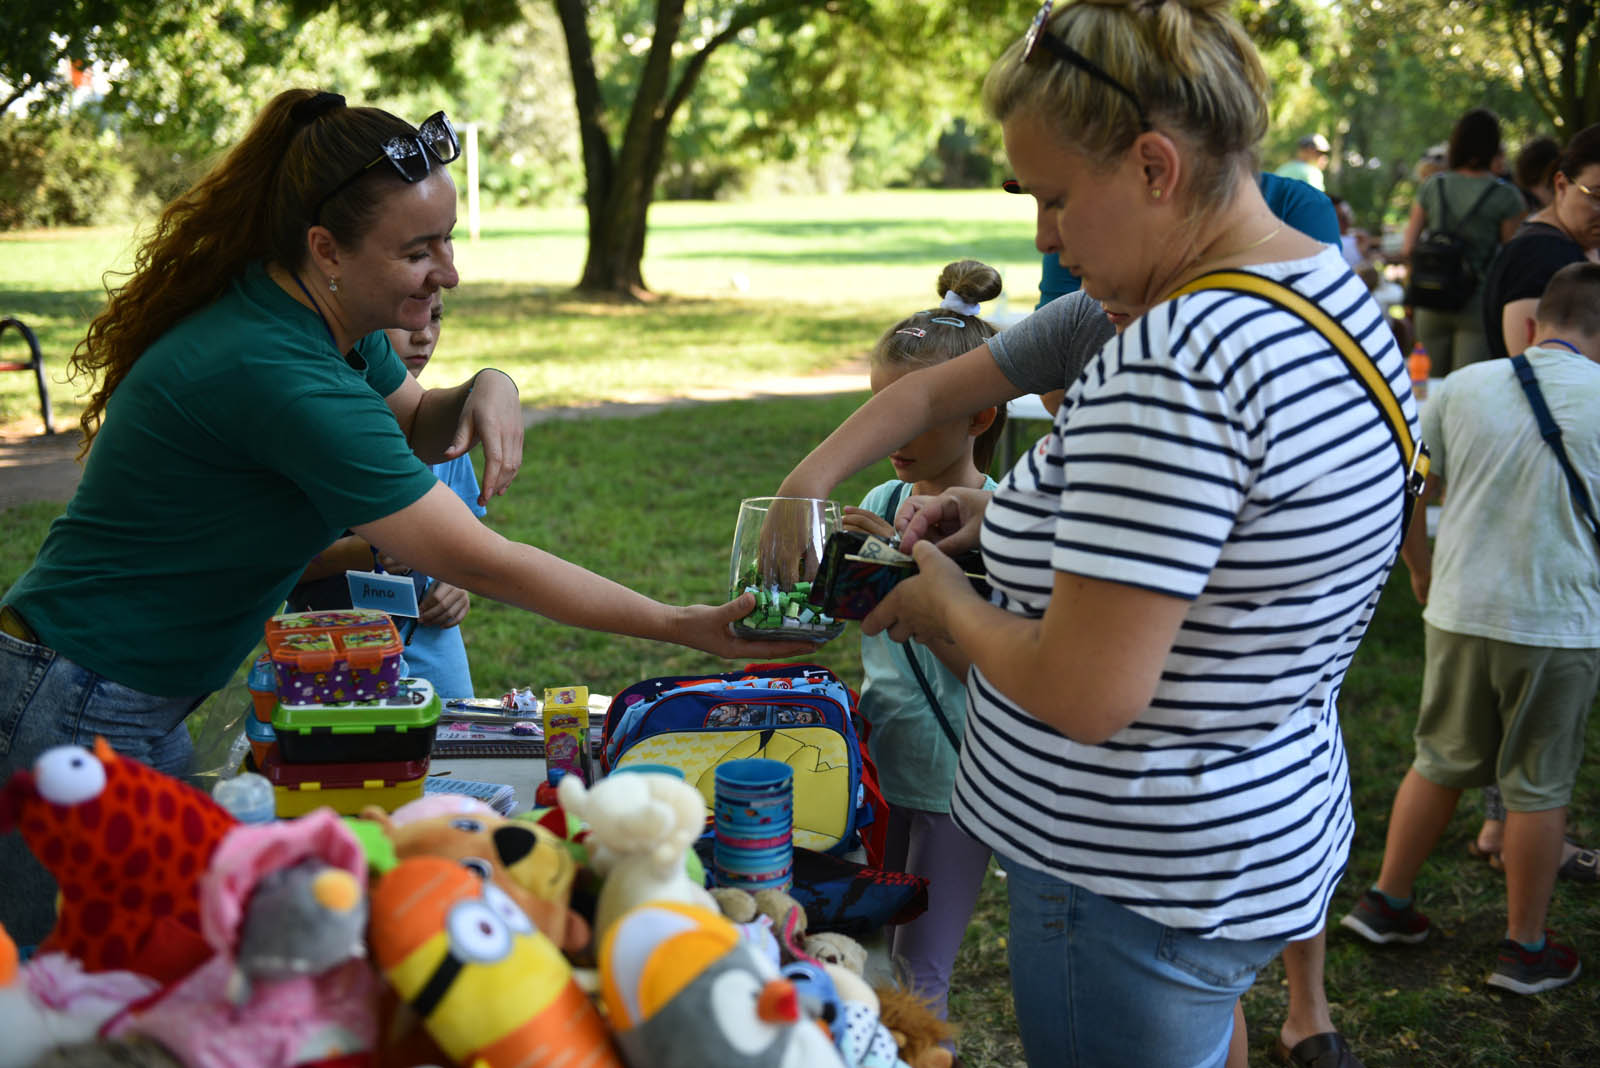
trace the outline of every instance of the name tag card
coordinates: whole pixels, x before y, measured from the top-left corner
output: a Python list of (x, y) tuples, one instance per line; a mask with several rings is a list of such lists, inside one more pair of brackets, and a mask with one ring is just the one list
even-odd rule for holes
[(375, 609), (389, 614), (415, 618), (420, 614), (414, 583), (410, 577), (354, 570), (348, 570), (346, 574), (353, 606), (358, 608)]

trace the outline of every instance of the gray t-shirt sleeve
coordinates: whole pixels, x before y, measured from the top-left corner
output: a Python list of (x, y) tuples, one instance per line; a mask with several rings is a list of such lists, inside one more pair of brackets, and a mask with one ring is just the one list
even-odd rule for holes
[(989, 340), (988, 346), (1000, 370), (1012, 384), (1024, 393), (1042, 393), (1066, 387), (1078, 378), (1087, 362), (1116, 333), (1098, 302), (1079, 290), (1056, 299)]

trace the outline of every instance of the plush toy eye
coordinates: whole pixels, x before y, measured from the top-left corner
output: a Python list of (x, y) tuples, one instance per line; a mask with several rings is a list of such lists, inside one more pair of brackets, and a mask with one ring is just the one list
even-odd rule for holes
[(467, 963), (492, 963), (503, 959), (509, 955), (513, 942), (512, 933), (497, 911), (480, 899), (460, 902), (452, 908), (446, 922), (451, 952)]
[(460, 865), (473, 873), (486, 882), (491, 878), (493, 869), (486, 860), (476, 857), (467, 857), (460, 860)]
[(464, 817), (451, 819), (450, 825), (452, 829), (475, 835), (483, 831), (484, 825), (477, 820)]
[(531, 934), (535, 929), (531, 921), (518, 905), (503, 890), (489, 882), (484, 889), (484, 902), (498, 914), (510, 930), (517, 934)]
[(743, 1055), (752, 1056), (766, 1050), (778, 1036), (778, 1030), (758, 1016), (758, 1004), (764, 984), (761, 979), (749, 971), (731, 969), (714, 979), (709, 1001), (715, 1026), (730, 1047)]
[(58, 805), (73, 805), (99, 796), (106, 784), (106, 771), (100, 760), (87, 750), (78, 746), (62, 746), (48, 750), (39, 757), (34, 766), (35, 783), (41, 798)]

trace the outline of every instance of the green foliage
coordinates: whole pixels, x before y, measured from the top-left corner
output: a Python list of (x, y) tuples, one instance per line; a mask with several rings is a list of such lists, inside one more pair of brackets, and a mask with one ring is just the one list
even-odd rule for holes
[(22, 118), (0, 115), (0, 230), (56, 226), (87, 226), (127, 219), (135, 206), (135, 171), (123, 157), (115, 138), (96, 130), (91, 117), (81, 114), (62, 117), (47, 114)]

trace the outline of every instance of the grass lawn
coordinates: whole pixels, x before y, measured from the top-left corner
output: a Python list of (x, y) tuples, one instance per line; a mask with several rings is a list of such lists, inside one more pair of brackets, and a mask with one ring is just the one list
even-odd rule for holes
[[(736, 381), (757, 369), (789, 373), (832, 366), (861, 353), (888, 321), (931, 300), (932, 280), (945, 261), (970, 253), (1004, 267), (1020, 305), (1037, 279), (1030, 221), (1012, 200), (987, 194), (905, 194), (747, 206), (667, 205), (657, 210), (645, 278), (673, 296), (645, 307), (582, 305), (563, 293), (581, 258), (581, 216), (493, 216), (478, 246), (462, 245), (464, 285), (451, 297), (439, 381), (486, 362), (517, 375), (530, 402), (598, 400)], [(862, 399), (847, 396), (730, 402), (672, 409), (647, 417), (541, 424), (530, 429), (520, 483), (492, 505), (488, 522), (510, 537), (531, 541), (664, 600), (716, 600), (724, 594), (738, 499), (771, 492), (787, 469)], [(1482, 985), (1503, 926), (1503, 877), (1465, 853), (1479, 810), (1469, 796), (1422, 875), (1418, 900), (1437, 928), (1424, 945), (1382, 952), (1336, 928), (1330, 935), (1327, 986), (1337, 1020), (1368, 1066), (1591, 1065), (1600, 1049), (1600, 981), (1592, 977), (1537, 999), (1502, 995)], [(1341, 703), (1359, 823), (1349, 871), (1334, 902), (1336, 920), (1376, 875), (1392, 793), (1409, 762), (1422, 655), (1418, 610), (1402, 572), (1393, 579), (1346, 681)], [(719, 661), (672, 647), (569, 630), (478, 597), (465, 628), (479, 692), (580, 682), (607, 693), (646, 676), (714, 669)], [(42, 323), (52, 352), (68, 350), (94, 299), (94, 278), (126, 238), (102, 232), (0, 239), (0, 306)], [(991, 876), (962, 948), (951, 1011), (965, 1027), (964, 1056), (970, 1065), (1021, 1065), (1007, 986), (1004, 882)], [(61, 505), (39, 503), (0, 511), (0, 590), (24, 570)], [(1600, 887), (1558, 884), (1550, 925), (1600, 967)], [(1266, 1063), (1285, 1006), (1281, 967), (1273, 965), (1246, 996), (1253, 1062)], [(1590, 756), (1573, 803), (1576, 834), (1586, 842), (1600, 841), (1600, 780)], [(12, 374), (0, 386), (5, 423), (24, 429), (31, 409), (31, 379)], [(815, 656), (856, 684), (859, 674), (853, 630)], [(882, 464), (842, 485), (835, 496), (851, 504), (889, 471)], [(1590, 718), (1589, 753), (1600, 753), (1600, 718)], [(749, 289), (734, 291), (727, 278), (744, 272)], [(1136, 1050), (1136, 1023), (1116, 1021), (1127, 1032)]]

